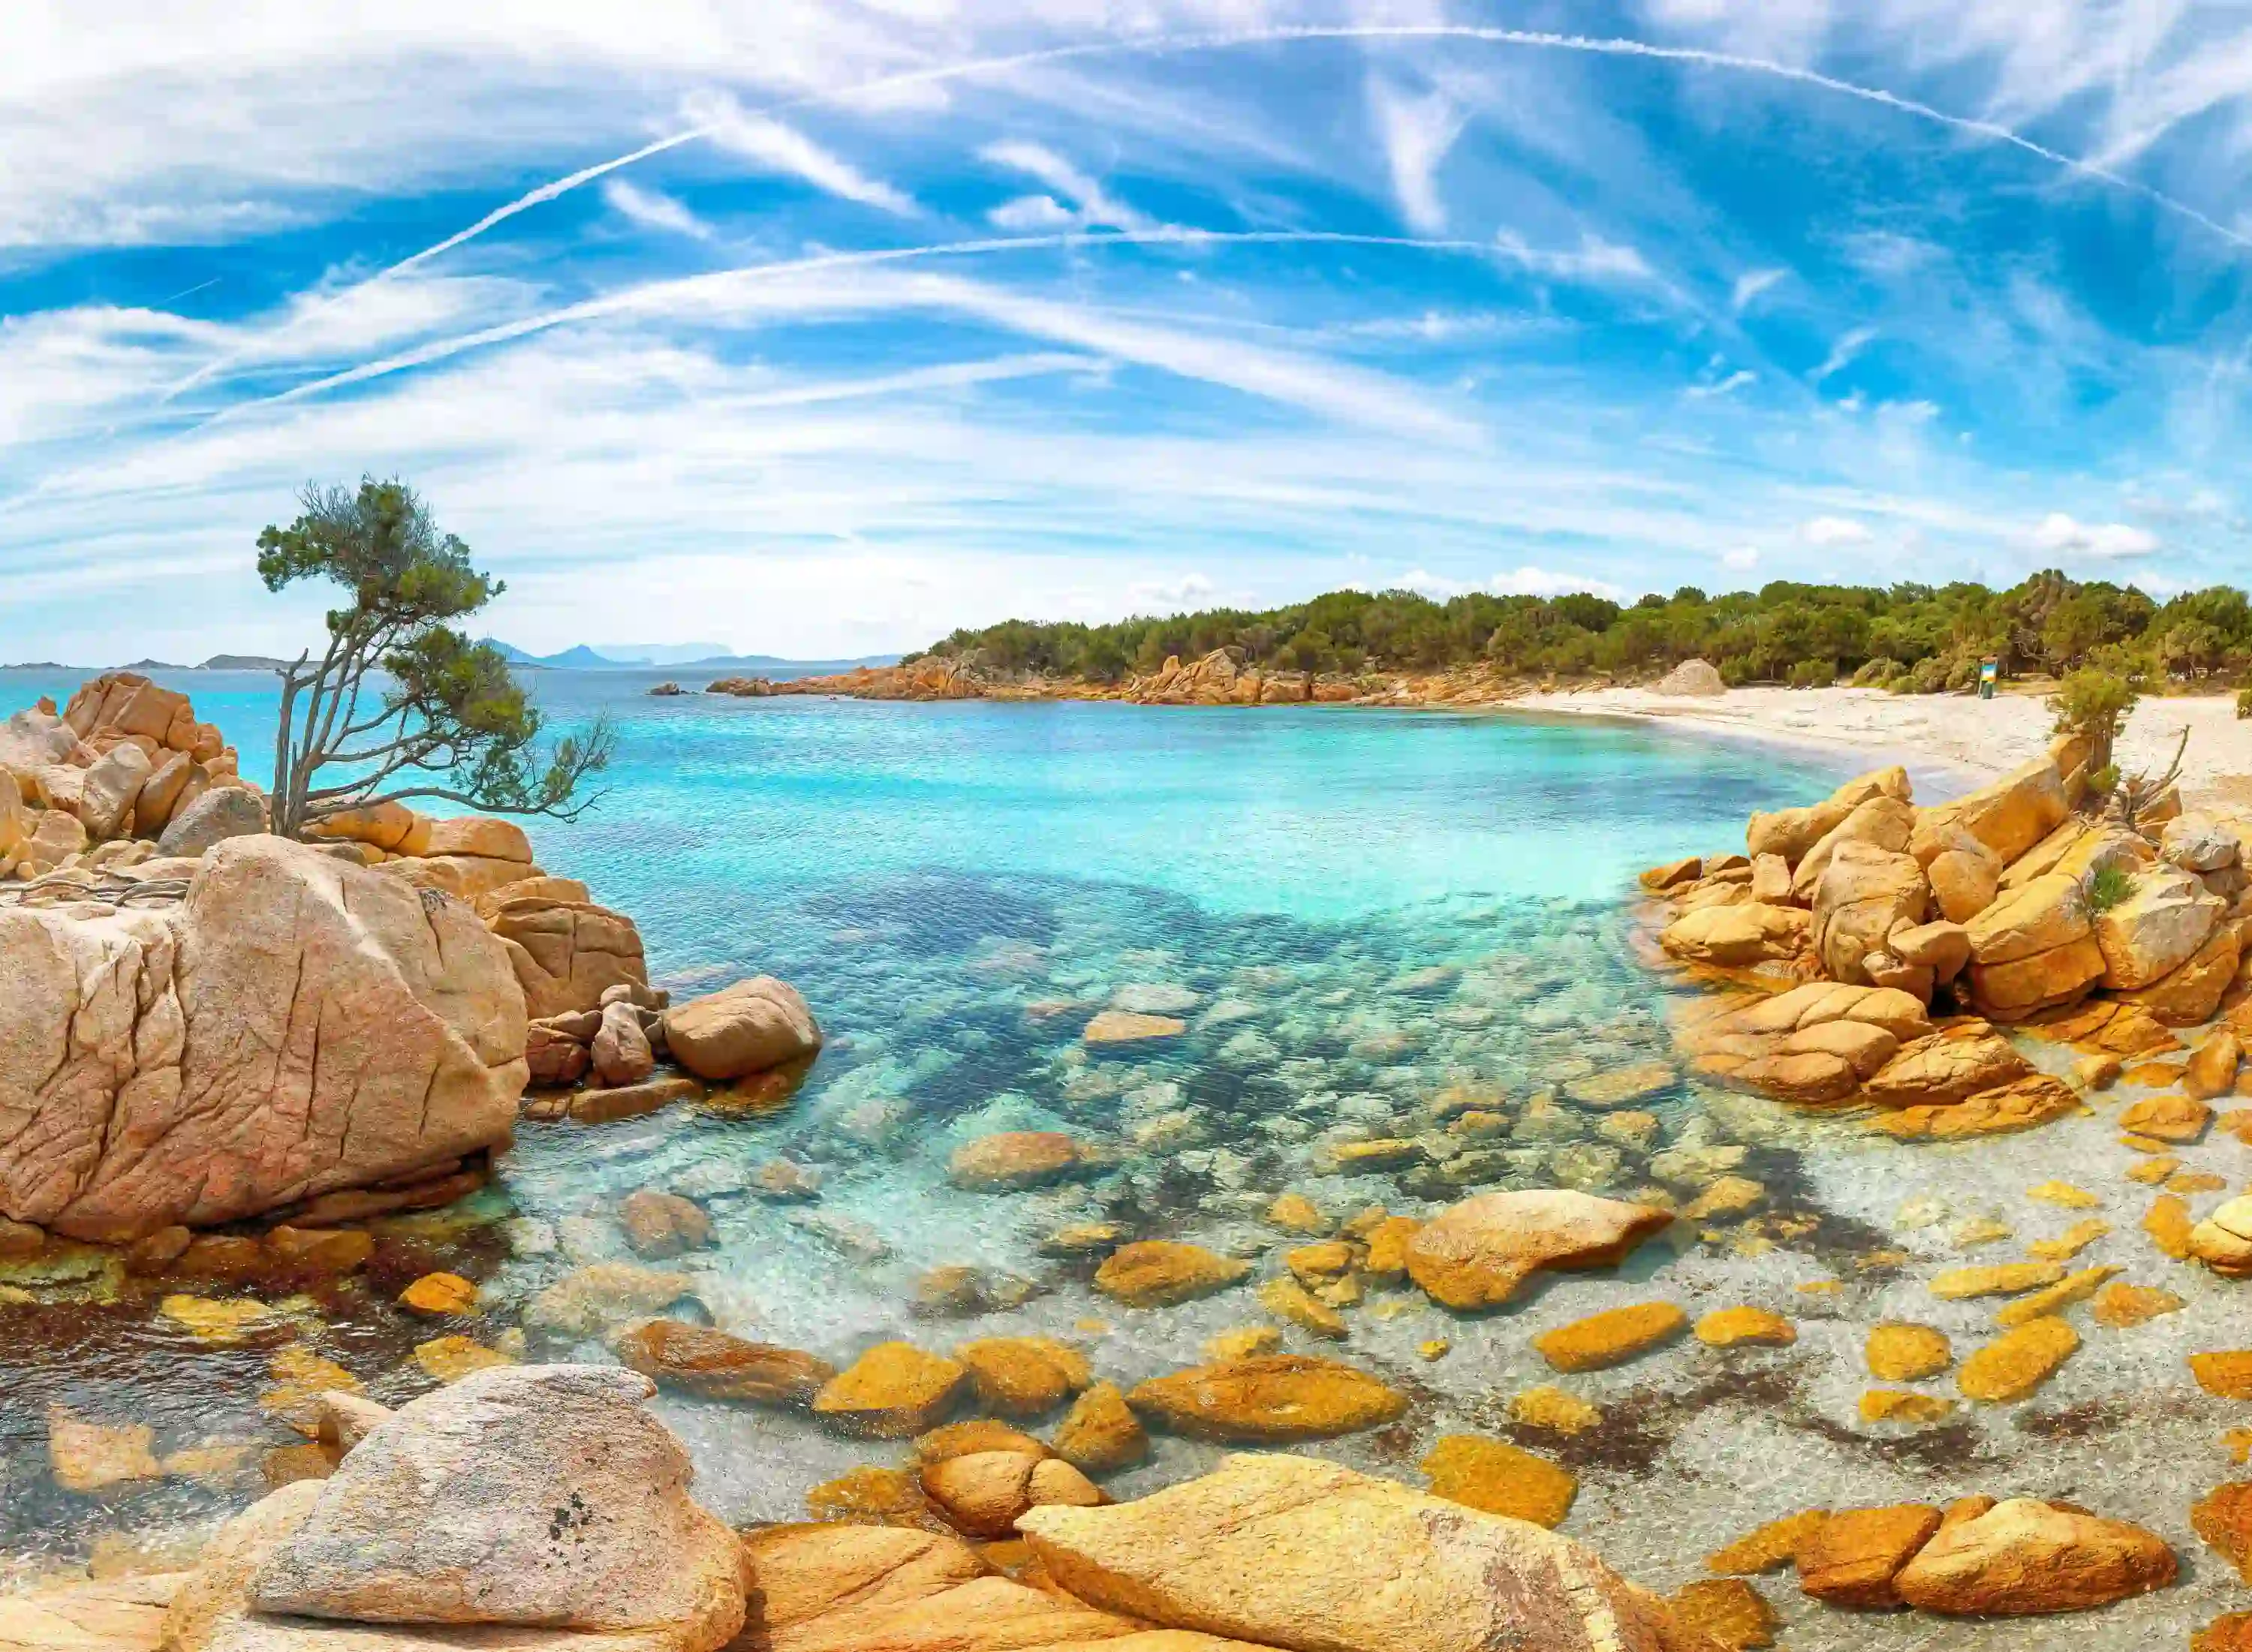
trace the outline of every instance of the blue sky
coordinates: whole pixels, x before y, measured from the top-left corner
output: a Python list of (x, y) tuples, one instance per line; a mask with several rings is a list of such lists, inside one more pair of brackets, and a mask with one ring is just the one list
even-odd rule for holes
[(1423, 0), (409, 0), (274, 6), (10, 0), (0, 106), (0, 659), (295, 649), (318, 611), (255, 585), (252, 544), (304, 482), (403, 473), (509, 584), (490, 628), (528, 648), (630, 637), (816, 657), (914, 647), (959, 624), (1279, 601), (1348, 584), (1430, 591), (1728, 588), (1775, 580), (2012, 580), (2047, 565), (2166, 591), (2252, 574), (2246, 429), (2252, 353), (2252, 12), (2167, 0), (1643, 0), (1625, 5)]

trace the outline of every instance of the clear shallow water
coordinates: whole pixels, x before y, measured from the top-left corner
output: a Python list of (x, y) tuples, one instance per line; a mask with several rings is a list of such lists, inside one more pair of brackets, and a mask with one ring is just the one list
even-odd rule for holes
[[(2119, 1158), (2099, 1120), (1952, 1153), (1873, 1146), (1828, 1121), (1679, 1086), (1652, 1096), (1639, 1135), (1541, 1099), (1577, 1077), (1666, 1055), (1664, 986), (1630, 961), (1631, 874), (1685, 850), (1739, 843), (1745, 814), (1826, 790), (1838, 767), (1634, 727), (1398, 713), (651, 699), (625, 674), (537, 679), (560, 723), (607, 705), (626, 725), (609, 798), (580, 823), (535, 826), (541, 860), (639, 920), (657, 981), (689, 993), (760, 971), (803, 989), (832, 1040), (803, 1089), (779, 1112), (751, 1118), (691, 1108), (595, 1128), (529, 1124), (477, 1211), (516, 1222), (469, 1239), (438, 1220), (386, 1225), (378, 1270), (240, 1343), (210, 1347), (156, 1321), (129, 1284), (116, 1307), (25, 1309), (0, 1374), (7, 1392), (0, 1547), (26, 1564), (86, 1555), (122, 1531), (192, 1532), (257, 1493), (256, 1454), (293, 1438), (257, 1407), (273, 1354), (301, 1339), (396, 1400), (429, 1386), (407, 1350), (440, 1329), (499, 1337), (538, 1291), (580, 1262), (628, 1259), (615, 1206), (643, 1185), (690, 1195), (712, 1215), (716, 1246), (673, 1263), (694, 1281), (685, 1313), (842, 1363), (886, 1336), (942, 1350), (974, 1336), (1036, 1332), (1072, 1339), (1122, 1385), (1192, 1363), (1213, 1331), (1271, 1321), (1248, 1288), (1158, 1313), (1120, 1308), (1040, 1245), (1060, 1224), (1098, 1218), (1260, 1259), (1254, 1282), (1279, 1272), (1266, 1205), (1295, 1189), (1337, 1220), (1373, 1203), (1415, 1212), (1483, 1187), (1567, 1184), (1618, 1192), (1702, 1185), (1666, 1155), (1731, 1154), (1806, 1222), (1772, 1250), (1679, 1227), (1616, 1275), (1557, 1277), (1500, 1316), (1458, 1321), (1408, 1294), (1371, 1299), (1340, 1347), (1286, 1328), (1286, 1346), (1350, 1358), (1415, 1397), (1400, 1428), (1306, 1447), (1404, 1478), (1441, 1432), (1509, 1433), (1507, 1396), (1555, 1378), (1529, 1350), (1533, 1334), (1596, 1309), (1663, 1296), (1696, 1312), (1751, 1301), (1801, 1322), (1799, 1349), (1720, 1354), (1693, 1343), (1566, 1383), (1616, 1419), (1579, 1446), (1517, 1433), (1583, 1476), (1567, 1527), (1653, 1586), (1687, 1581), (1703, 1551), (1792, 1509), (2013, 1490), (2078, 1497), (2176, 1537), (2189, 1496), (2153, 1475), (2114, 1487), (2115, 1466), (2210, 1454), (2211, 1419), (2193, 1406), (2161, 1430), (2125, 1410), (2120, 1395), (2179, 1387), (2182, 1345), (2226, 1346), (2233, 1304), (2201, 1281), (2165, 1280), (2194, 1299), (2185, 1315), (2068, 1365), (2039, 1409), (1983, 1415), (1921, 1433), (1856, 1430), (1859, 1338), (1880, 1317), (1920, 1317), (1975, 1341), (1990, 1304), (1933, 1304), (1920, 1275), (1958, 1262), (1944, 1224), (1910, 1228), (1895, 1218), (1911, 1195), (2047, 1235), (2076, 1214), (2026, 1205), (2024, 1188)], [(697, 1455), (702, 1496), (733, 1520), (800, 1517), (809, 1486), (904, 1447), (835, 1439), (798, 1416), (665, 1397), (659, 1406)], [(2075, 1621), (2033, 1642), (2008, 1629), (1867, 1620), (1790, 1603), (1792, 1646), (1879, 1648), (2154, 1645), (2221, 1607), (2222, 1578), (2132, 1617)], [(154, 1424), (157, 1454), (225, 1440), (253, 1446), (247, 1478), (136, 1482), (92, 1496), (59, 1491), (45, 1471), (48, 1404), (96, 1420)], [(1115, 1154), (1115, 1171), (1055, 1189), (994, 1197), (949, 1186), (948, 1156), (983, 1132), (1064, 1128)], [(1190, 1031), (1163, 1048), (1095, 1057), (1076, 1035), (1096, 1006), (1175, 1003)], [(416, 1272), (443, 1262), (484, 1283), (489, 1311), (467, 1327), (414, 1321), (389, 1300)], [(249, 753), (271, 743), (272, 695), (260, 681), (180, 680)], [(1396, 1135), (1431, 1143), (1414, 1163), (1351, 1177), (1329, 1172), (1331, 1144)], [(1127, 1496), (1195, 1471), (1217, 1448), (1161, 1438), (1154, 1462), (1111, 1483)], [(1463, 1149), (1437, 1127), (1449, 1096), (1511, 1113), (1512, 1131)], [(777, 1157), (820, 1171), (818, 1200), (776, 1204), (750, 1191), (752, 1172)], [(934, 1315), (919, 1303), (928, 1269), (970, 1267), (985, 1301)], [(607, 1358), (600, 1340), (534, 1339), (539, 1357)], [(2107, 1187), (2105, 1216), (2130, 1234), (2141, 1207)]]

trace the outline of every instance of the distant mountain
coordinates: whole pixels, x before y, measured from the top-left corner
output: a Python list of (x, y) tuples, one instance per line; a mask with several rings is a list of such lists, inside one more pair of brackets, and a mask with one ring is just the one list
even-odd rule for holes
[(163, 670), (174, 671), (192, 669), (172, 663), (149, 658), (143, 658), (117, 669), (125, 670), (138, 671)]
[(194, 669), (205, 670), (280, 670), (290, 663), (276, 657), (248, 655), (219, 654), (212, 656)]
[(533, 669), (592, 670), (688, 669), (697, 670), (769, 673), (782, 671), (804, 675), (813, 670), (837, 670), (895, 664), (900, 657), (894, 654), (831, 660), (793, 659), (778, 656), (689, 652), (716, 645), (604, 645), (601, 649), (582, 643), (557, 654), (539, 656), (495, 638), (483, 639), (513, 665)]

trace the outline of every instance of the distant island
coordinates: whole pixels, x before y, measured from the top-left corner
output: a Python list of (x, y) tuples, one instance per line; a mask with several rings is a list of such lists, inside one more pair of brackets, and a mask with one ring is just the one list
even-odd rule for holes
[(482, 640), (497, 649), (513, 666), (528, 669), (601, 670), (688, 668), (736, 671), (801, 671), (814, 669), (838, 670), (893, 666), (900, 662), (900, 655), (889, 654), (848, 658), (803, 659), (731, 653), (724, 644), (580, 644), (554, 654), (539, 656), (500, 640), (489, 637)]

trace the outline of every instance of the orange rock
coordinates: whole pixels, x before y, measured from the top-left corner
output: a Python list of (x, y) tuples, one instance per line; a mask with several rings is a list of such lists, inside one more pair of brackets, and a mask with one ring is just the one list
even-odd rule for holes
[(977, 1398), (985, 1405), (1005, 1415), (1034, 1416), (1059, 1406), (1093, 1380), (1088, 1359), (1081, 1352), (1049, 1337), (992, 1337), (963, 1343), (955, 1349), (953, 1357), (967, 1368)]
[(1547, 1460), (1505, 1443), (1479, 1436), (1457, 1434), (1442, 1437), (1420, 1463), (1434, 1495), (1467, 1506), (1553, 1529), (1564, 1519), (1576, 1494), (1577, 1480), (1571, 1472)]
[(2141, 1287), (2116, 1281), (2107, 1287), (2097, 1298), (2091, 1315), (2096, 1324), (2110, 1329), (2130, 1329), (2154, 1318), (2178, 1311), (2186, 1305), (2183, 1298), (2162, 1288)]
[(2130, 1105), (2118, 1118), (2120, 1128), (2155, 1140), (2179, 1144), (2193, 1143), (2202, 1137), (2214, 1118), (2212, 1108), (2184, 1093), (2153, 1096)]
[(1966, 1398), (1984, 1403), (2008, 1403), (2026, 1397), (2048, 1378), (2080, 1345), (2079, 1335), (2067, 1321), (2047, 1316), (2008, 1331), (1974, 1352), (1964, 1361), (1958, 1375), (1958, 1386)]
[(1913, 1107), (1874, 1118), (1870, 1128), (1901, 1139), (1950, 1140), (2028, 1130), (2073, 1113), (2083, 1104), (2068, 1084), (2049, 1075), (2038, 1075), (1974, 1095), (1952, 1106)]
[(467, 1280), (450, 1273), (435, 1273), (421, 1277), (407, 1288), (399, 1299), (402, 1305), (420, 1315), (436, 1316), (475, 1313), (477, 1304), (477, 1288)]
[(2048, 1288), (2005, 1305), (1997, 1314), (1997, 1323), (2005, 1329), (2013, 1329), (2063, 1310), (2088, 1299), (2121, 1271), (2116, 1267), (2101, 1266), (2077, 1272)]
[(1035, 1438), (1002, 1422), (988, 1419), (977, 1419), (942, 1425), (915, 1438), (912, 1445), (916, 1463), (926, 1468), (955, 1457), (989, 1452), (1011, 1452), (1035, 1456), (1055, 1454)]
[(910, 1437), (928, 1431), (952, 1405), (969, 1377), (966, 1368), (956, 1361), (933, 1355), (904, 1342), (889, 1342), (874, 1346), (821, 1388), (811, 1404), (815, 1413), (843, 1432), (867, 1437), (893, 1439)]
[(2191, 1254), (2191, 1240), (2195, 1226), (2186, 1203), (2174, 1195), (2163, 1195), (2155, 1201), (2141, 1226), (2163, 1253), (2177, 1260), (2187, 1260)]
[(1506, 1302), (1528, 1274), (1541, 1267), (1579, 1269), (1614, 1266), (1644, 1239), (1672, 1223), (1672, 1212), (1566, 1190), (1501, 1192), (1477, 1196), (1451, 1206), (1421, 1228), (1406, 1246), (1406, 1269), (1418, 1286), (1445, 1306), (1462, 1311), (1481, 1310)]
[(992, 1134), (965, 1142), (954, 1152), (949, 1163), (949, 1180), (957, 1188), (976, 1191), (999, 1192), (1038, 1187), (1063, 1178), (1077, 1171), (1085, 1162), (1085, 1150), (1075, 1138), (1060, 1132), (1025, 1131)]
[(951, 1459), (922, 1468), (920, 1477), (923, 1492), (965, 1535), (990, 1539), (1011, 1534), (1018, 1518), (1032, 1508), (1057, 1504), (1081, 1507), (1099, 1507), (1106, 1499), (1079, 1470), (1060, 1459), (1008, 1452), (984, 1452)]
[(2190, 1644), (2190, 1652), (2252, 1652), (2252, 1613), (2226, 1614), (2194, 1635)]
[(1249, 1263), (1220, 1255), (1198, 1246), (1164, 1240), (1144, 1240), (1122, 1246), (1105, 1260), (1094, 1277), (1096, 1288), (1129, 1306), (1145, 1308), (1171, 1306), (1211, 1295), (1241, 1282), (1251, 1271)]
[(1922, 1610), (1953, 1615), (2032, 1615), (2089, 1610), (2169, 1586), (2177, 1575), (2177, 1562), (2170, 1548), (2152, 1533), (2126, 1523), (2100, 1518), (2069, 1507), (2012, 1498), (1971, 1519), (1947, 1525), (1901, 1570), (1893, 1583), (1900, 1600)]
[(1081, 1394), (1054, 1434), (1055, 1453), (1090, 1475), (1115, 1472), (1143, 1461), (1150, 1453), (1147, 1435), (1116, 1385), (1108, 1382), (1095, 1385)]
[(1637, 1305), (1601, 1312), (1534, 1337), (1533, 1345), (1553, 1369), (1567, 1373), (1606, 1368), (1626, 1361), (1675, 1338), (1689, 1328), (1686, 1315), (1674, 1304), (1659, 1302)]
[(1200, 1367), (1145, 1381), (1129, 1392), (1128, 1401), (1138, 1413), (1153, 1414), (1177, 1432), (1201, 1438), (1242, 1441), (1278, 1441), (1325, 1438), (1359, 1431), (1394, 1420), (1407, 1410), (1408, 1399), (1363, 1371), (1314, 1357), (1281, 1355)]
[(1707, 1345), (1726, 1348), (1745, 1343), (1771, 1346), (1786, 1346), (1796, 1343), (1798, 1334), (1788, 1320), (1769, 1310), (1746, 1306), (1714, 1311), (1698, 1320), (1693, 1331), (1699, 1340)]
[(1521, 1392), (1511, 1399), (1510, 1415), (1519, 1425), (1574, 1436), (1599, 1426), (1603, 1418), (1600, 1408), (1553, 1386), (1540, 1386)]
[(1843, 1510), (1832, 1515), (1800, 1545), (1796, 1556), (1802, 1593), (1828, 1604), (1864, 1608), (1887, 1608), (1901, 1604), (1894, 1579), (1940, 1530), (1941, 1510), (1923, 1504)]
[(1858, 1411), (1863, 1422), (1895, 1422), (1922, 1426), (1939, 1421), (1954, 1413), (1955, 1402), (1939, 1397), (1903, 1391), (1870, 1390), (1862, 1394)]
[(1992, 1295), (2014, 1295), (2057, 1283), (2065, 1277), (2061, 1264), (2043, 1261), (1984, 1266), (1948, 1271), (1935, 1277), (1928, 1287), (1931, 1295), (1947, 1301)]
[(1894, 1322), (1877, 1325), (1870, 1331), (1864, 1353), (1872, 1375), (1889, 1382), (1917, 1382), (1945, 1370), (1953, 1358), (1949, 1337), (1935, 1329), (1919, 1324)]
[(2193, 1376), (2202, 1389), (2216, 1397), (2237, 1400), (2252, 1399), (2252, 1351), (2194, 1353), (2187, 1358)]
[(1736, 1578), (1694, 1581), (1668, 1597), (1677, 1623), (1692, 1637), (1701, 1635), (1706, 1642), (1728, 1652), (1745, 1652), (1773, 1646), (1780, 1619), (1757, 1589)]
[(1793, 1561), (1798, 1551), (1832, 1517), (1827, 1510), (1811, 1510), (1771, 1521), (1729, 1545), (1706, 1557), (1706, 1570), (1723, 1575), (1752, 1575), (1773, 1572)]
[(2242, 1580), (2252, 1585), (2252, 1482), (2232, 1482), (2218, 1488), (2192, 1507), (2191, 1522), (2196, 1534), (2235, 1566)]

